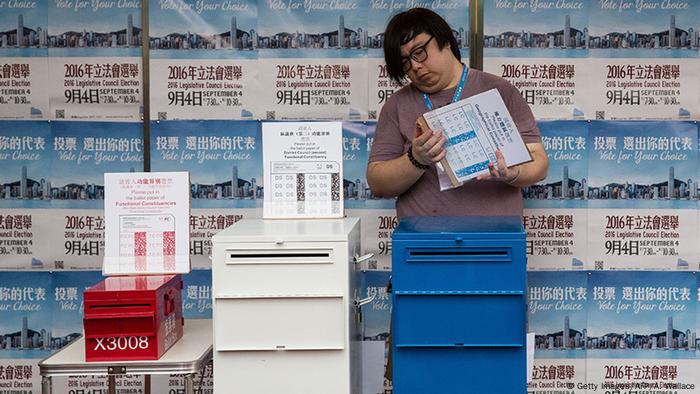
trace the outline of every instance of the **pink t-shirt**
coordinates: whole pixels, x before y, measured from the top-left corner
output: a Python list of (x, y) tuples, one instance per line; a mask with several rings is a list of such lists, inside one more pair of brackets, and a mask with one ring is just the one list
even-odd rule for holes
[[(432, 165), (413, 186), (397, 198), (396, 207), (398, 217), (415, 216), (494, 216), (510, 215), (522, 216), (522, 201), (520, 189), (499, 181), (471, 181), (460, 187), (446, 191), (440, 191), (436, 169)], [(378, 121), (370, 155), (369, 162), (390, 160), (403, 155), (411, 144), (415, 130), (415, 123), (419, 116), (428, 111), (420, 91), (411, 84), (394, 93), (384, 105)], [(503, 78), (474, 69), (469, 69), (468, 76), (461, 98), (469, 97), (494, 88), (498, 90), (512, 117), (525, 143), (541, 143), (540, 133), (533, 115), (529, 107), (515, 87)], [(429, 95), (435, 109), (451, 102), (456, 88), (451, 88)]]

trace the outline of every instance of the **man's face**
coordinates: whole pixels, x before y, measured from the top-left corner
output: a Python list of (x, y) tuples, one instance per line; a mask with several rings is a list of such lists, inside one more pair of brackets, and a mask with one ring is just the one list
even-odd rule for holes
[(441, 50), (435, 38), (426, 33), (420, 33), (409, 42), (401, 46), (400, 50), (406, 74), (416, 87), (422, 91), (428, 93), (433, 93), (445, 89), (449, 84), (453, 77), (451, 74), (454, 66), (454, 56), (449, 45), (445, 45)]

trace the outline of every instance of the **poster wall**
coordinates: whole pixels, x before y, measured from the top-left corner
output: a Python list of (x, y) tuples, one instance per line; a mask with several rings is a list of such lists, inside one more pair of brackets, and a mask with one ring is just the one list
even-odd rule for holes
[[(211, 236), (241, 219), (262, 217), (263, 180), (259, 120), (343, 120), (343, 191), (346, 216), (361, 217), (363, 252), (371, 254), (362, 295), (380, 295), (365, 316), (363, 393), (379, 393), (392, 388), (384, 376), (389, 305), (382, 302), (384, 284), (391, 273), (391, 234), (398, 223), (393, 199), (375, 198), (367, 184), (366, 166), (382, 104), (401, 86), (389, 80), (383, 60), (383, 31), (390, 16), (414, 6), (428, 7), (449, 20), (464, 62), (469, 58), (469, 1), (253, 1), (249, 0), (149, 1), (149, 38), (141, 35), (141, 1), (0, 0), (0, 327), (0, 394), (20, 390), (39, 393), (38, 361), (79, 334), (79, 289), (100, 275), (104, 225), (102, 173), (144, 169), (143, 107), (151, 106), (150, 167), (153, 171), (189, 171), (191, 179), (190, 252), (195, 270), (185, 278), (183, 307), (187, 318), (210, 318)], [(514, 83), (537, 117), (550, 163), (549, 177), (524, 191), (524, 226), (527, 233), (531, 330), (537, 333), (536, 361), (529, 393), (595, 393), (663, 390), (684, 393), (700, 392), (691, 373), (698, 368), (697, 331), (700, 326), (697, 269), (700, 258), (698, 119), (700, 115), (700, 0), (484, 1), (484, 69)], [(62, 387), (98, 391), (106, 389), (105, 379), (82, 377), (54, 381)], [(141, 54), (144, 40), (149, 45), (150, 103), (142, 102), (143, 74)], [(153, 378), (154, 392), (181, 392), (180, 375)], [(141, 378), (129, 376), (118, 380), (121, 388), (143, 389)], [(204, 372), (203, 392), (211, 392), (211, 370)], [(673, 338), (667, 350), (661, 338)]]

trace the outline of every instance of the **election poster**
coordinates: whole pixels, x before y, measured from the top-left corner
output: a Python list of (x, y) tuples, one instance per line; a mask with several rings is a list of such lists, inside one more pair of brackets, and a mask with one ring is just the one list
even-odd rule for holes
[(142, 95), (143, 70), (141, 60), (141, 0), (102, 1), (80, 0), (48, 0), (48, 35), (49, 69), (48, 88), (51, 119), (82, 121), (139, 121), (143, 110)]
[(542, 136), (542, 142), (548, 158), (549, 165), (547, 177), (534, 185), (522, 188), (524, 203), (524, 225), (527, 239), (528, 269), (542, 269), (546, 270), (561, 269), (586, 269), (587, 251), (586, 238), (587, 234), (588, 166), (588, 124), (584, 121), (540, 121), (538, 125)]
[(615, 122), (592, 121), (589, 128), (588, 209), (588, 258), (594, 269), (639, 269), (688, 270), (690, 261), (696, 261), (698, 249), (697, 185), (698, 168), (697, 127), (691, 122), (665, 122), (637, 121)]
[(582, 89), (587, 82), (589, 25), (589, 9), (594, 2), (581, 0), (559, 1), (540, 1), (500, 0), (484, 2), (484, 70), (508, 80), (519, 90), (537, 119), (582, 119), (591, 117), (584, 111)]
[(700, 95), (698, 91), (700, 72), (698, 66), (698, 16), (700, 12), (700, 0), (607, 0), (590, 2), (589, 33), (589, 56), (585, 70), (587, 83), (580, 87), (584, 111), (588, 119), (693, 119), (698, 117)]
[(587, 380), (588, 393), (624, 392), (628, 393), (649, 391), (650, 392), (695, 393), (697, 362), (695, 358), (696, 342), (696, 313), (697, 303), (694, 291), (697, 285), (695, 274), (688, 272), (662, 272), (656, 271), (608, 272), (592, 271), (588, 284)]
[(0, 2), (0, 119), (45, 119), (49, 117), (48, 92), (48, 0), (20, 1), (5, 0)]
[(259, 80), (258, 106), (266, 112), (260, 118), (270, 120), (361, 120), (367, 118), (367, 17), (369, 0), (294, 0), (290, 1), (271, 1), (258, 3), (259, 72), (266, 77)]
[(586, 393), (586, 350), (588, 317), (587, 308), (589, 295), (588, 288), (588, 271), (538, 271), (528, 273), (527, 278), (528, 294), (527, 298), (528, 310), (528, 332), (535, 333), (534, 356), (534, 365), (530, 375), (532, 379), (528, 386), (528, 393), (533, 394), (559, 393), (563, 391), (578, 393)]
[(257, 59), (258, 35), (257, 2), (250, 0), (151, 0), (149, 4), (149, 33), (151, 120), (228, 119), (254, 119), (260, 117), (256, 103), (258, 75)]

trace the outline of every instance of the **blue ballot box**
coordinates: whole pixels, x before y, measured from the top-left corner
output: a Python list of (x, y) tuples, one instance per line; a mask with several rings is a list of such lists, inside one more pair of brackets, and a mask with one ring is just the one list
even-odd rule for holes
[(392, 313), (393, 386), (395, 394), (447, 393), (452, 394), (518, 394), (526, 392), (526, 276), (525, 237), (521, 217), (412, 217), (401, 220), (393, 234)]

